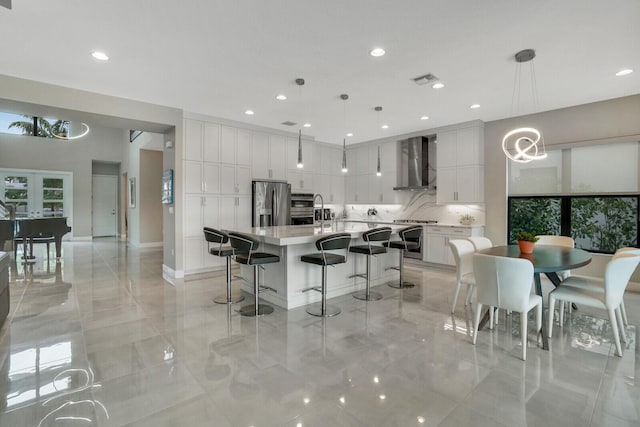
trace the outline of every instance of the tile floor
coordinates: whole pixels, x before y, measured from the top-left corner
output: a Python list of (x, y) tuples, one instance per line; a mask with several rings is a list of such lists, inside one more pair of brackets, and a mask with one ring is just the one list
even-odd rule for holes
[(259, 319), (242, 317), (229, 307), (211, 302), (213, 297), (225, 291), (224, 273), (191, 279), (174, 287), (160, 279), (162, 253), (157, 249), (132, 249), (114, 240), (65, 243), (61, 264), (40, 259), (30, 272), (17, 265), (11, 272), (11, 313), (0, 333), (0, 426), (230, 426), (239, 427), (296, 426), (640, 426), (640, 399), (635, 328), (640, 318), (640, 295), (627, 295), (631, 339), (622, 358), (615, 357), (608, 323), (599, 312), (576, 311), (562, 331), (556, 325), (551, 352), (537, 348), (531, 321), (527, 362), (520, 361), (519, 316), (501, 316), (498, 329), (480, 331), (477, 347), (470, 344), (468, 313), (460, 304), (454, 317), (449, 314), (455, 275), (448, 271), (408, 268), (408, 277), (420, 285), (402, 292), (382, 285), (384, 300), (368, 303), (345, 296), (330, 301), (343, 309), (338, 317), (323, 319), (310, 316), (302, 308), (289, 311), (280, 310)]

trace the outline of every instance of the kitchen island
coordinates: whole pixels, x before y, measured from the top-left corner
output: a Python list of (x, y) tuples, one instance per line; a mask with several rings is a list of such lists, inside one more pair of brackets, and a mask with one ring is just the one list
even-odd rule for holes
[[(336, 233), (349, 233), (352, 237), (351, 245), (367, 244), (361, 238), (363, 232), (381, 225), (351, 222), (327, 222), (322, 230), (319, 226), (281, 226), (232, 230), (224, 230), (228, 232), (237, 232), (249, 235), (261, 242), (259, 251), (280, 255), (280, 263), (264, 265), (264, 270), (260, 270), (260, 284), (276, 289), (276, 293), (267, 291), (260, 294), (260, 298), (285, 309), (290, 309), (321, 301), (321, 294), (317, 292), (303, 292), (303, 290), (321, 285), (321, 268), (301, 261), (301, 256), (320, 252), (315, 246), (315, 241), (321, 237)], [(346, 263), (327, 268), (327, 299), (365, 289), (366, 280), (360, 277), (348, 277), (358, 273), (366, 273), (366, 257), (358, 254), (348, 253)], [(385, 270), (389, 267), (398, 265), (398, 250), (390, 249), (387, 253), (372, 257), (371, 268), (371, 286), (380, 285), (398, 279), (398, 272), (394, 270)], [(249, 293), (253, 293), (253, 268), (241, 264), (242, 288)], [(405, 227), (397, 225), (388, 225), (392, 230), (391, 240), (398, 239), (397, 231)]]

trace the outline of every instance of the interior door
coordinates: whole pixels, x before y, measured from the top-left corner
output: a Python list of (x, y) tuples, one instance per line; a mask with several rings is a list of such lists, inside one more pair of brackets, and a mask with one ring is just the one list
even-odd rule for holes
[(112, 175), (93, 175), (92, 180), (92, 213), (93, 237), (117, 236), (117, 198), (118, 176)]

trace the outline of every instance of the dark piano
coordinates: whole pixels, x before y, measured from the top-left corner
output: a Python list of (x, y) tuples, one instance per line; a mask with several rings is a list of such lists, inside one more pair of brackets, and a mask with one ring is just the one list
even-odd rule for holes
[(31, 256), (34, 243), (48, 243), (55, 242), (56, 258), (60, 260), (61, 252), (61, 245), (63, 235), (71, 231), (71, 227), (67, 226), (67, 217), (51, 217), (49, 218), (28, 218), (12, 220), (0, 220), (0, 248), (4, 246), (5, 240), (14, 240), (16, 244), (23, 244), (25, 248), (24, 254), (27, 254), (27, 244), (29, 247), (29, 255)]

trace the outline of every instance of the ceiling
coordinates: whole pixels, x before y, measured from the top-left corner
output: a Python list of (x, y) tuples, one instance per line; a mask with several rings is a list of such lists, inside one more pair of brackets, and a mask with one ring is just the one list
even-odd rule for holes
[[(364, 141), (476, 119), (487, 121), (640, 93), (640, 0), (561, 0), (497, 0), (493, 1), (463, 0), (340, 0), (239, 0), (217, 1), (206, 0), (158, 1), (15, 0), (11, 10), (0, 7), (0, 74), (12, 76), (173, 107), (197, 113), (297, 132), (301, 125), (290, 127), (279, 124), (285, 121), (313, 124), (302, 132), (324, 142), (340, 143), (347, 132), (353, 132), (347, 143)], [(524, 48), (536, 49), (535, 70), (539, 104), (533, 103), (529, 62), (523, 65), (520, 102), (512, 102), (516, 65), (513, 55)], [(439, 90), (415, 84), (411, 79), (427, 73), (434, 73), (446, 86)], [(111, 56), (108, 62), (99, 62), (89, 55), (97, 49)], [(377, 59), (369, 55), (370, 49), (382, 45), (388, 54)], [(637, 71), (625, 77), (614, 76), (623, 67)], [(307, 81), (301, 88), (294, 83), (300, 76)], [(287, 95), (287, 101), (275, 100), (279, 93)], [(349, 93), (349, 101), (340, 100), (341, 93)], [(243, 114), (248, 108), (256, 112), (252, 117)], [(382, 112), (375, 113), (374, 106), (383, 106)], [(468, 107), (475, 103), (482, 105), (476, 110)]]

